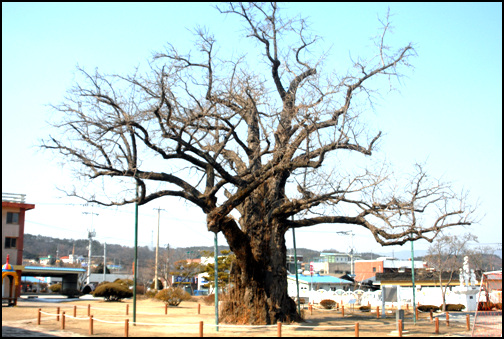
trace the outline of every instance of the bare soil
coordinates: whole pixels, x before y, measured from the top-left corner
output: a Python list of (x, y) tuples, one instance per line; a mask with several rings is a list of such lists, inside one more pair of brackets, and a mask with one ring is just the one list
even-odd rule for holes
[[(227, 337), (244, 336), (256, 337), (277, 336), (277, 325), (265, 327), (245, 327), (220, 324), (217, 332), (215, 328), (214, 305), (205, 305), (201, 297), (195, 297), (190, 301), (182, 302), (178, 307), (169, 307), (165, 316), (165, 305), (158, 301), (148, 300), (137, 300), (136, 311), (136, 326), (132, 326), (133, 316), (133, 300), (118, 302), (106, 302), (99, 300), (85, 300), (62, 302), (18, 301), (17, 307), (2, 307), (2, 326), (15, 327), (48, 333), (59, 336), (89, 336), (89, 318), (87, 314), (87, 308), (90, 303), (93, 317), (93, 336), (116, 337), (125, 335), (125, 319), (129, 319), (129, 336), (186, 336), (193, 337), (199, 335), (199, 323), (203, 321), (203, 335), (212, 337), (221, 336)], [(340, 310), (329, 310), (313, 307), (312, 315), (306, 306), (303, 310), (306, 321), (299, 324), (282, 324), (281, 329), (282, 336), (304, 337), (309, 336), (331, 337), (338, 336), (355, 336), (355, 324), (359, 322), (359, 335), (378, 337), (398, 336), (396, 329), (396, 317), (393, 310), (388, 310), (385, 318), (377, 319), (376, 312), (363, 312), (346, 307), (344, 318)], [(447, 327), (444, 314), (436, 314), (439, 318), (439, 335), (435, 335), (435, 323), (430, 321), (429, 313), (420, 313), (415, 326), (412, 313), (406, 310), (403, 336), (421, 337), (430, 336), (470, 336), (471, 332), (466, 330), (465, 314), (461, 312), (450, 312), (450, 323)], [(61, 321), (56, 320), (57, 307), (60, 307), (60, 312), (65, 312), (65, 330), (61, 331)], [(39, 307), (46, 314), (42, 314), (41, 325), (37, 325), (37, 315)], [(77, 319), (71, 318), (74, 304), (77, 308)], [(129, 315), (126, 315), (126, 305), (129, 305)], [(198, 303), (201, 307), (198, 315)]]

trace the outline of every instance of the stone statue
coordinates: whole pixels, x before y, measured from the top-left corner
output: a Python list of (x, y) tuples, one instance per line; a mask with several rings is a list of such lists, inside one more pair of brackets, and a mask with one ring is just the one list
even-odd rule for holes
[(471, 269), (470, 278), (470, 282), (471, 286), (475, 286), (477, 283), (474, 269)]
[(459, 275), (460, 287), (463, 287), (464, 285), (464, 279), (463, 270), (461, 267), (459, 270)]

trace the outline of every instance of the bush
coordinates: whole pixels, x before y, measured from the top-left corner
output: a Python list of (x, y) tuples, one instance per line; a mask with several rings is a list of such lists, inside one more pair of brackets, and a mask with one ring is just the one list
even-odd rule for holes
[(108, 283), (97, 287), (95, 291), (91, 293), (95, 297), (104, 297), (106, 301), (120, 301), (125, 298), (133, 297), (133, 293), (127, 286), (116, 283)]
[(61, 292), (62, 286), (60, 283), (56, 283), (58, 284), (54, 284), (50, 286), (49, 285), (49, 289), (54, 293), (58, 293)]
[(417, 307), (418, 310), (422, 312), (430, 312), (431, 309), (434, 312), (439, 310), (440, 308), (436, 306), (432, 305), (421, 305)]
[[(446, 311), (462, 311), (465, 307), (464, 305), (460, 304), (446, 304)], [(440, 307), (441, 310), (442, 306), (442, 304)]]
[(214, 305), (215, 303), (215, 294), (211, 294), (206, 296), (203, 298), (204, 303), (207, 305)]
[(365, 312), (370, 312), (371, 307), (369, 306), (360, 306), (359, 309), (360, 311)]
[(324, 307), (326, 309), (331, 309), (335, 307), (336, 306), (336, 302), (333, 300), (327, 299), (325, 299), (320, 301), (320, 305)]
[(169, 287), (169, 288), (161, 290), (161, 291), (156, 294), (155, 298), (158, 299), (171, 306), (178, 306), (182, 301), (189, 300), (191, 299), (191, 295), (180, 288)]

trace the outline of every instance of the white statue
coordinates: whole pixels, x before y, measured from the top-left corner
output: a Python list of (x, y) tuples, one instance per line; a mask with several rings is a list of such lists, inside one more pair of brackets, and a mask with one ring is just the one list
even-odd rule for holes
[(464, 262), (463, 266), (464, 270), (464, 279), (466, 286), (469, 286), (469, 281), (470, 277), (469, 272), (469, 264), (468, 260), (469, 260), (468, 256), (465, 256), (464, 258)]
[(463, 270), (461, 267), (459, 270), (459, 275), (460, 287), (463, 287), (464, 285), (464, 279)]
[(471, 269), (470, 278), (470, 282), (471, 286), (475, 286), (477, 283), (474, 269)]

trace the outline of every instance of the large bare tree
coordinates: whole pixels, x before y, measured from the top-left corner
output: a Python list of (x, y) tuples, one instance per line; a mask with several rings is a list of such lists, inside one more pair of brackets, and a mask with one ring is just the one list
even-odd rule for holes
[[(271, 324), (277, 321), (299, 320), (294, 302), (287, 294), (285, 233), (290, 229), (322, 224), (349, 225), (368, 229), (381, 245), (402, 244), (410, 240), (426, 239), (430, 241), (445, 227), (471, 224), (472, 209), (465, 204), (466, 195), (457, 196), (447, 184), (431, 179), (419, 165), (406, 181), (393, 182), (391, 176), (380, 166), (359, 170), (343, 160), (352, 154), (370, 157), (382, 133), (369, 134), (362, 117), (384, 85), (388, 90), (404, 72), (415, 52), (411, 44), (394, 50), (384, 44), (389, 27), (388, 17), (382, 21), (383, 29), (376, 41), (376, 53), (368, 60), (358, 59), (347, 73), (327, 72), (322, 65), (323, 57), (312, 59), (319, 39), (308, 32), (305, 20), (283, 18), (276, 3), (232, 3), (218, 8), (219, 12), (239, 18), (243, 22), (248, 40), (258, 53), (248, 52), (229, 60), (219, 59), (216, 39), (204, 29), (195, 30), (198, 41), (195, 53), (183, 53), (170, 44), (164, 52), (156, 54), (145, 73), (138, 71), (131, 75), (107, 75), (79, 70), (83, 80), (70, 90), (65, 102), (53, 107), (65, 116), (57, 126), (61, 133), (43, 142), (43, 147), (59, 151), (66, 161), (74, 161), (86, 183), (67, 193), (104, 205), (145, 204), (155, 199), (168, 196), (184, 199), (199, 207), (207, 216), (207, 227), (210, 232), (222, 232), (237, 259), (233, 269), (236, 299), (222, 309), (221, 320)], [(104, 189), (86, 194), (87, 181), (98, 182)], [(135, 182), (139, 188), (139, 197), (135, 196)]]

